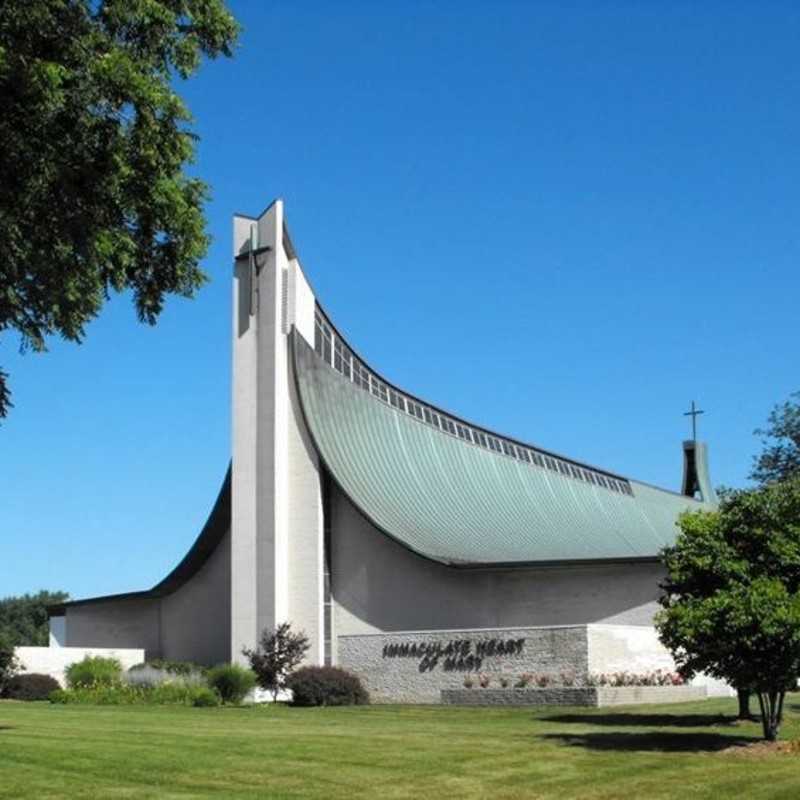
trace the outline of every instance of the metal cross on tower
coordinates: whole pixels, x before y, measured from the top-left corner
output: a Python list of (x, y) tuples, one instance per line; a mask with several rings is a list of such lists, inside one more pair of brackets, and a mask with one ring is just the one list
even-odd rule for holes
[(697, 416), (705, 413), (704, 410), (697, 409), (694, 399), (691, 404), (691, 409), (683, 414), (685, 416), (692, 416), (692, 440), (696, 442), (697, 439), (696, 434), (696, 428)]

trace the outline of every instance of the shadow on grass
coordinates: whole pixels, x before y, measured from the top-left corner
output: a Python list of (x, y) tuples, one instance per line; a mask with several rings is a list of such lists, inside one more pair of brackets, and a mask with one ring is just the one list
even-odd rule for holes
[(735, 746), (747, 745), (760, 740), (755, 737), (729, 736), (711, 733), (677, 733), (663, 732), (635, 733), (618, 732), (612, 733), (559, 734), (544, 734), (538, 738), (568, 746), (600, 751), (663, 752), (716, 752)]
[(648, 714), (626, 713), (607, 713), (603, 714), (562, 714), (538, 717), (539, 721), (560, 723), (626, 727), (627, 726), (692, 728), (690, 727), (730, 726), (735, 725), (736, 721), (735, 717), (719, 714), (715, 715), (693, 714)]

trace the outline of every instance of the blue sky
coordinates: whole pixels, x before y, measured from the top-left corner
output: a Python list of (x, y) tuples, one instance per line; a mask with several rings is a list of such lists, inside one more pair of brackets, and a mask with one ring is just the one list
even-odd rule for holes
[(687, 422), (681, 415), (694, 397), (707, 412), (700, 420), (701, 437), (709, 441), (714, 483), (743, 486), (759, 441), (751, 434), (775, 404), (799, 388), (797, 304), (800, 287), (800, 60), (797, 4), (521, 2), (278, 4), (249, 1), (230, 4), (246, 30), (234, 60), (211, 63), (181, 89), (195, 116), (200, 140), (196, 169), (213, 187), (207, 216), (214, 243), (204, 264), (212, 280), (195, 301), (172, 299), (156, 328), (138, 325), (127, 297), (113, 298), (81, 347), (53, 341), (48, 355), (19, 355), (13, 336), (0, 341), (0, 363), (10, 372), (16, 406), (0, 431), (0, 596), (39, 589), (66, 589), (74, 597), (147, 588), (174, 566), (200, 531), (224, 475), (230, 454), (230, 230), (233, 211), (256, 213), (280, 195), (304, 267), (331, 317), (374, 367), (411, 392), (486, 426), (652, 483), (677, 488)]

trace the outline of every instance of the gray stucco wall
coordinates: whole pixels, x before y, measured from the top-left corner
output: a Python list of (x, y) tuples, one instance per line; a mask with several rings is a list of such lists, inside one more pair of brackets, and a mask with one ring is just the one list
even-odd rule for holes
[(333, 488), (331, 506), (333, 526), (332, 545), (332, 575), (335, 605), (334, 629), (336, 637), (384, 631), (495, 628), (601, 623), (651, 626), (663, 570), (658, 563), (535, 569), (487, 570), (456, 570), (416, 556), (373, 527), (338, 488)]
[(66, 645), (70, 647), (143, 648), (147, 658), (166, 658), (192, 661), (203, 664), (213, 664), (230, 660), (231, 591), (230, 552), (230, 534), (226, 534), (211, 556), (192, 578), (172, 594), (162, 598), (146, 598), (112, 599), (84, 605), (66, 607)]
[(318, 458), (304, 425), (293, 376), (289, 377), (290, 410), (288, 424), (288, 515), (289, 519), (287, 592), (288, 598), (288, 618), (295, 629), (304, 631), (308, 637), (310, 646), (304, 663), (318, 664), (324, 661), (323, 610), (323, 518), (321, 483)]
[(159, 601), (155, 599), (134, 599), (110, 600), (78, 606), (68, 606), (66, 610), (66, 646), (92, 648), (143, 648), (148, 659), (160, 655), (159, 618)]
[(231, 533), (227, 533), (201, 569), (185, 584), (172, 594), (161, 599), (161, 656), (168, 659), (193, 661), (197, 663), (210, 665), (230, 661), (231, 599)]

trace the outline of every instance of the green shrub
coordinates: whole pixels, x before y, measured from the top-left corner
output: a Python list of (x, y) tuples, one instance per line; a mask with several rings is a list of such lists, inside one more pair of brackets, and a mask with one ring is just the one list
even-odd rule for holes
[(52, 691), (48, 698), (51, 703), (65, 704), (70, 701), (68, 701), (69, 690), (59, 689)]
[(334, 667), (311, 666), (302, 668), (291, 674), (288, 679), (286, 685), (293, 693), (292, 704), (300, 706), (333, 706), (369, 703), (369, 696), (358, 677), (340, 668)]
[(97, 656), (85, 656), (83, 660), (69, 665), (64, 672), (69, 688), (79, 688), (95, 686), (109, 686), (119, 682), (122, 671), (121, 663), (116, 659)]
[(214, 707), (220, 705), (221, 701), (220, 697), (216, 691), (208, 687), (198, 687), (191, 704), (196, 707)]
[[(197, 697), (206, 698), (209, 691), (214, 694), (206, 685), (193, 685), (181, 683), (169, 683), (163, 684), (143, 693), (148, 703), (164, 705), (196, 705)], [(216, 705), (219, 705), (219, 698), (216, 698)]]
[(187, 706), (204, 705), (218, 705), (220, 701), (216, 693), (206, 686), (187, 684), (178, 682), (164, 684), (157, 686), (133, 686), (125, 684), (105, 685), (96, 685), (52, 692), (49, 697), (51, 703), (89, 705), (182, 705)]
[(251, 670), (236, 664), (223, 664), (209, 670), (207, 674), (208, 685), (217, 691), (223, 702), (237, 704), (242, 702), (247, 695), (256, 685), (256, 674)]
[(47, 700), (52, 692), (60, 688), (59, 683), (49, 675), (34, 673), (16, 675), (9, 680), (6, 685), (4, 696), (10, 699), (29, 701)]

